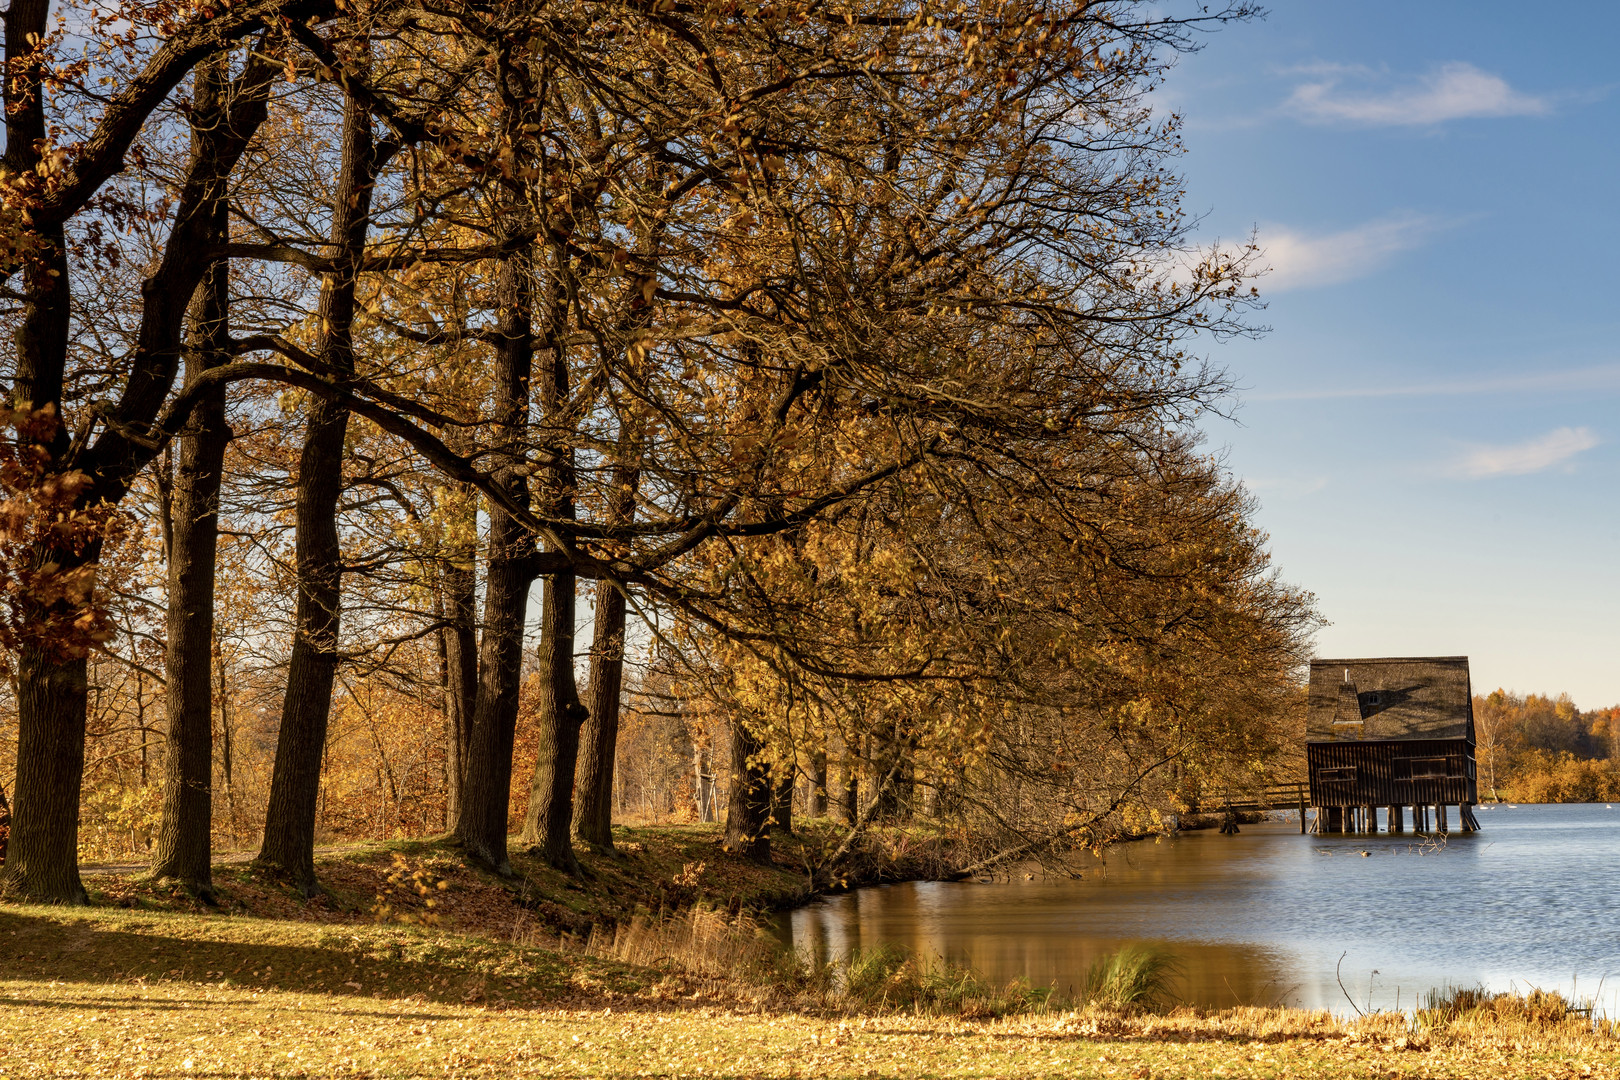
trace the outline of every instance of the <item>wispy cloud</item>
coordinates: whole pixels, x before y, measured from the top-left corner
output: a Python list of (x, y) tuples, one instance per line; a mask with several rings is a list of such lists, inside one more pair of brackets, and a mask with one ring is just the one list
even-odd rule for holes
[(1345, 230), (1329, 233), (1309, 233), (1282, 226), (1261, 226), (1258, 230), (1259, 244), (1270, 270), (1261, 284), (1264, 291), (1270, 293), (1335, 284), (1370, 274), (1397, 253), (1421, 246), (1443, 223), (1424, 215), (1404, 214), (1374, 220)]
[(1539, 115), (1550, 111), (1548, 99), (1516, 90), (1502, 78), (1464, 62), (1451, 62), (1440, 65), (1423, 76), (1386, 87), (1387, 73), (1364, 67), (1325, 65), (1305, 69), (1313, 78), (1296, 86), (1286, 104), (1288, 110), (1308, 120), (1321, 123), (1344, 123), (1371, 126), (1430, 126), (1455, 119)]
[(1585, 391), (1611, 391), (1620, 389), (1620, 363), (1560, 371), (1535, 371), (1520, 375), (1454, 379), (1426, 383), (1382, 384), (1353, 381), (1337, 387), (1244, 394), (1247, 401), (1292, 401), (1375, 398), (1470, 396), (1497, 394), (1562, 393)]
[(1537, 473), (1565, 462), (1577, 455), (1598, 445), (1601, 440), (1587, 427), (1560, 427), (1541, 436), (1523, 442), (1505, 445), (1484, 445), (1473, 447), (1452, 469), (1455, 474), (1471, 478), (1480, 478)]

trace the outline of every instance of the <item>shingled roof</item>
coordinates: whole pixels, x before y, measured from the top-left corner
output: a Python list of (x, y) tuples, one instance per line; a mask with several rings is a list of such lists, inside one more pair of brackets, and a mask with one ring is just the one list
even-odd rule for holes
[(1430, 657), (1426, 658), (1326, 659), (1312, 661), (1308, 694), (1307, 741), (1319, 741), (1465, 738), (1473, 742), (1472, 699), (1467, 657)]

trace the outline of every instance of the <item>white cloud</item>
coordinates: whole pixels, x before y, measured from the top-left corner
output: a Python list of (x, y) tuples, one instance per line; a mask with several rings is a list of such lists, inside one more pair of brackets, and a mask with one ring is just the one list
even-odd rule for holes
[(1321, 234), (1306, 233), (1280, 226), (1259, 227), (1259, 243), (1271, 272), (1262, 281), (1262, 291), (1269, 293), (1334, 284), (1350, 280), (1372, 272), (1397, 253), (1421, 246), (1441, 225), (1435, 219), (1421, 215), (1407, 214), (1379, 219), (1338, 232)]
[(1598, 445), (1600, 441), (1589, 428), (1560, 427), (1539, 437), (1519, 443), (1497, 446), (1478, 446), (1471, 450), (1456, 466), (1455, 472), (1466, 477), (1477, 478), (1511, 475), (1524, 475), (1544, 471)]
[(1463, 62), (1450, 62), (1404, 84), (1386, 89), (1366, 85), (1378, 81), (1383, 74), (1361, 67), (1326, 66), (1309, 69), (1317, 78), (1296, 86), (1285, 107), (1310, 121), (1378, 126), (1425, 126), (1463, 118), (1540, 115), (1550, 110), (1546, 99), (1517, 91), (1500, 77)]
[(1401, 384), (1355, 383), (1327, 388), (1288, 390), (1244, 395), (1250, 401), (1290, 401), (1369, 398), (1480, 396), (1498, 394), (1566, 394), (1571, 392), (1598, 391), (1610, 392), (1620, 389), (1620, 363), (1558, 371), (1535, 370), (1525, 374), (1487, 377), (1476, 376), (1424, 383)]

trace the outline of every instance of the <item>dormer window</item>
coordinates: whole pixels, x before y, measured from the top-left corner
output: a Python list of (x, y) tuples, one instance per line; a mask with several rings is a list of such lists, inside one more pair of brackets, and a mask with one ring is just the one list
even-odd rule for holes
[(1366, 700), (1369, 707), (1378, 707), (1381, 703), (1381, 698), (1379, 692), (1370, 692), (1367, 696)]

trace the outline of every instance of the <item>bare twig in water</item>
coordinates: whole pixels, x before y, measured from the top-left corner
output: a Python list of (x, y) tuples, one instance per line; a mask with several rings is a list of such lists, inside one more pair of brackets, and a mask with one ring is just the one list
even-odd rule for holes
[(1347, 954), (1346, 950), (1341, 956), (1336, 967), (1336, 979), (1346, 999), (1359, 1016), (1365, 1016), (1365, 1014), (1355, 1002), (1353, 998), (1343, 984), (1340, 972), (1342, 968), (1342, 962)]

